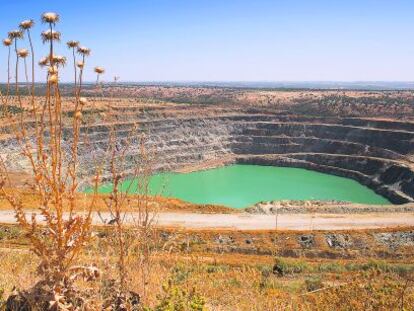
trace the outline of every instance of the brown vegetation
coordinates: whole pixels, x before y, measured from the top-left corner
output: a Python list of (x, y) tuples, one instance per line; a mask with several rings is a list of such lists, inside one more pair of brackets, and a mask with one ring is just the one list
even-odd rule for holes
[[(413, 308), (414, 290), (412, 279), (414, 268), (410, 255), (385, 260), (374, 256), (358, 256), (354, 258), (347, 258), (338, 251), (338, 257), (332, 259), (318, 256), (311, 258), (303, 257), (291, 258), (280, 255), (295, 248), (297, 234), (308, 234), (311, 232), (246, 232), (188, 231), (164, 230), (160, 233), (162, 237), (151, 254), (151, 271), (146, 280), (146, 295), (142, 300), (146, 306), (158, 306), (158, 310), (171, 310), (166, 307), (173, 305), (171, 301), (179, 301), (185, 305), (191, 300), (194, 306), (204, 300), (207, 310), (313, 310), (400, 310)], [(32, 270), (36, 263), (36, 258), (26, 251), (29, 241), (13, 226), (2, 227), (1, 244), (9, 250), (0, 252), (0, 257), (4, 264), (3, 273), (0, 279), (0, 288), (4, 287), (8, 293), (13, 283), (25, 288), (37, 279)], [(105, 300), (112, 277), (117, 274), (116, 266), (117, 256), (110, 244), (112, 231), (117, 229), (109, 227), (94, 228), (96, 233), (87, 250), (80, 256), (80, 263), (96, 262), (97, 266), (103, 268), (103, 274), (96, 286), (103, 288), (100, 294), (94, 298), (98, 300)], [(235, 241), (245, 242), (247, 235), (255, 247), (265, 247), (261, 240), (270, 239), (272, 233), (285, 242), (269, 243), (265, 246), (271, 251), (268, 255), (246, 254), (226, 250), (226, 245), (214, 239), (231, 235)], [(140, 280), (144, 277), (142, 271), (132, 266), (127, 266), (132, 291), (141, 293)], [(22, 244), (9, 244), (20, 240)], [(360, 231), (360, 236), (370, 232)], [(168, 302), (162, 309), (162, 302)], [(189, 310), (203, 310), (197, 307)], [(17, 274), (25, 277), (17, 279)], [(168, 242), (164, 241), (168, 235)]]

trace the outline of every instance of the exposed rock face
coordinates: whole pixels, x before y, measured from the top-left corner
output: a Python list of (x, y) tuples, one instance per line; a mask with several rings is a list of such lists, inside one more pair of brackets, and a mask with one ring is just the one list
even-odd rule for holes
[(393, 232), (379, 233), (375, 234), (375, 238), (380, 242), (387, 245), (391, 248), (396, 248), (402, 246), (414, 246), (414, 233), (413, 231), (409, 231), (407, 232)]
[[(200, 105), (190, 106), (182, 105), (173, 109), (163, 109), (162, 113), (169, 116), (158, 120), (160, 112), (155, 109), (147, 114), (148, 118), (144, 126), (148, 131), (149, 143), (157, 149), (159, 169), (171, 170), (222, 159), (223, 163), (232, 162), (251, 164), (288, 166), (306, 168), (355, 179), (390, 199), (394, 203), (405, 203), (411, 201), (414, 196), (414, 174), (410, 166), (410, 155), (414, 147), (414, 123), (391, 120), (373, 120), (366, 118), (340, 118), (316, 116), (310, 117), (279, 113), (265, 109), (240, 108), (236, 109), (227, 106), (209, 107)], [(128, 108), (124, 113), (134, 111), (134, 108)]]
[(312, 234), (303, 234), (298, 237), (298, 241), (301, 246), (305, 248), (309, 248), (314, 246), (315, 244), (315, 236)]
[(347, 202), (331, 201), (308, 201), (286, 200), (281, 201), (259, 202), (245, 209), (246, 212), (252, 214), (264, 214), (268, 215), (287, 214), (303, 214), (310, 213), (333, 214), (340, 214), (355, 213), (359, 214), (370, 213), (382, 213), (386, 212), (391, 213), (397, 213), (414, 212), (414, 204), (412, 203), (397, 205), (378, 205), (356, 204)]
[[(137, 121), (140, 127), (137, 138), (143, 130), (146, 134), (148, 148), (156, 152), (156, 170), (180, 170), (193, 167), (198, 169), (232, 163), (287, 166), (311, 169), (354, 179), (371, 188), (391, 201), (398, 204), (412, 201), (414, 197), (414, 173), (412, 169), (411, 153), (414, 149), (414, 122), (406, 122), (390, 119), (372, 119), (364, 117), (352, 117), (312, 116), (300, 115), (269, 108), (257, 108), (253, 106), (164, 104), (148, 105), (130, 103), (126, 105), (112, 106), (118, 122), (113, 126), (120, 138), (128, 135)], [(93, 157), (103, 153), (107, 146), (110, 125), (103, 123), (83, 128), (93, 145), (93, 152), (81, 152), (83, 163), (91, 163)], [(16, 145), (13, 140), (3, 140), (0, 145), (3, 157), (8, 159), (11, 167), (24, 168), (27, 164), (15, 155)], [(135, 146), (130, 152), (131, 159), (137, 156), (139, 147)]]
[(349, 234), (327, 234), (326, 237), (326, 241), (330, 248), (338, 248), (343, 249), (350, 248), (353, 244), (353, 242)]
[(274, 255), (290, 257), (325, 258), (359, 258), (363, 256), (375, 258), (408, 258), (412, 255), (414, 248), (414, 234), (413, 230), (393, 229), (371, 229), (373, 230), (347, 231), (306, 231), (302, 232), (284, 231), (226, 231), (219, 233), (212, 231), (193, 232), (185, 236), (175, 232), (160, 232), (163, 243), (168, 243), (170, 240), (189, 251), (200, 251), (224, 253), (232, 253)]

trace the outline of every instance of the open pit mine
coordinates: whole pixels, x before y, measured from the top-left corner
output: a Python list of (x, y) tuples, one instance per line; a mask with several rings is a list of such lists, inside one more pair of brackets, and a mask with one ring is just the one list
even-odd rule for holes
[[(145, 147), (151, 156), (152, 173), (175, 172), (186, 173), (235, 164), (302, 168), (352, 179), (367, 187), (391, 203), (387, 205), (368, 205), (332, 200), (291, 200), (259, 202), (237, 212), (253, 214), (281, 214), (335, 213), (343, 214), (376, 213), (372, 222), (361, 224), (361, 227), (384, 227), (390, 224), (409, 225), (412, 221), (414, 190), (413, 154), (414, 146), (414, 97), (411, 92), (395, 91), (382, 92), (378, 91), (288, 91), (224, 88), (108, 85), (103, 88), (103, 98), (93, 86), (88, 87), (85, 92), (89, 98), (89, 104), (84, 113), (85, 121), (82, 130), (84, 141), (79, 153), (83, 177), (82, 190), (87, 189), (89, 178), (94, 172), (94, 165), (107, 149), (110, 137), (113, 132), (120, 145), (125, 137), (130, 137), (132, 144), (126, 155), (127, 162), (123, 173), (132, 176), (140, 155), (138, 138), (145, 137)], [(9, 167), (18, 177), (15, 182), (22, 183), (27, 165), (17, 150), (17, 142), (10, 132), (10, 125), (5, 122), (2, 126), (1, 155)], [(221, 221), (205, 222), (206, 226), (237, 226), (237, 221), (223, 217)], [(402, 213), (398, 220), (377, 219), (379, 213)], [(257, 219), (251, 219), (260, 228), (273, 229), (274, 221), (263, 224)], [(202, 226), (189, 215), (188, 219), (180, 220), (179, 224)], [(70, 97), (65, 97), (64, 114), (71, 115)], [(160, 222), (175, 224), (173, 216), (164, 218), (161, 213)], [(102, 171), (103, 180), (109, 181), (109, 171)], [(285, 227), (299, 229), (305, 225), (300, 221), (296, 226)], [(352, 221), (347, 220), (341, 227), (352, 226)], [(72, 134), (67, 130), (65, 136), (69, 142)], [(256, 228), (250, 225), (245, 226), (240, 222), (240, 228)], [(203, 208), (199, 206), (196, 211), (203, 213)], [(229, 213), (235, 214), (234, 209), (228, 208)], [(335, 219), (328, 222), (334, 227)]]
[[(412, 202), (414, 195), (413, 153), (414, 141), (413, 95), (409, 92), (357, 92), (301, 91), (287, 92), (209, 88), (180, 88), (152, 87), (118, 88), (114, 90), (108, 86), (107, 93), (128, 97), (95, 101), (94, 108), (102, 114), (107, 111), (113, 118), (110, 124), (93, 118), (94, 111), (91, 107), (91, 124), (85, 124), (85, 130), (97, 153), (106, 148), (110, 131), (115, 130), (118, 138), (125, 137), (137, 124), (136, 135), (147, 134), (147, 148), (153, 151), (156, 171), (176, 171), (185, 172), (210, 168), (233, 163), (295, 167), (304, 168), (354, 179), (385, 197), (393, 204), (402, 204)], [(10, 142), (2, 141), (2, 151), (12, 150)], [(132, 148), (130, 154), (132, 159), (136, 154), (136, 148)], [(89, 157), (90, 152), (80, 156)]]

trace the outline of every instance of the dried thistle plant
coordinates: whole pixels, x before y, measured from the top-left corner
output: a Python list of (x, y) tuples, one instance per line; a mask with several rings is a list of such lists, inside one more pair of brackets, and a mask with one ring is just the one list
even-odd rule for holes
[(66, 42), (68, 48), (72, 50), (73, 63), (74, 73), (74, 85), (75, 95), (76, 97), (77, 81), (77, 75), (76, 54), (76, 50), (79, 46), (79, 41), (73, 40)]
[(152, 259), (152, 255), (158, 243), (158, 235), (155, 226), (155, 222), (157, 215), (157, 205), (153, 199), (153, 195), (150, 190), (150, 179), (154, 173), (155, 157), (154, 151), (147, 147), (147, 138), (144, 134), (139, 139), (139, 157), (134, 166), (133, 173), (136, 183), (136, 187), (133, 191), (139, 194), (132, 197), (129, 203), (129, 207), (132, 212), (132, 225), (134, 236), (131, 241), (131, 247), (133, 251), (129, 260), (130, 271), (138, 270), (141, 277), (137, 285), (142, 296), (144, 302), (147, 297), (147, 288), (153, 264)]
[(3, 40), (3, 45), (7, 47), (8, 47), (12, 44), (12, 40), (8, 38), (4, 39)]
[(49, 60), (48, 57), (42, 57), (39, 61), (39, 63), (38, 61), (39, 66), (44, 67), (48, 64)]
[(95, 83), (99, 84), (99, 79), (100, 75), (102, 75), (105, 71), (106, 70), (102, 67), (98, 66), (94, 68), (94, 72), (97, 74), (97, 82)]
[(19, 39), (23, 39), (24, 36), (22, 31), (20, 30), (13, 30), (8, 32), (8, 38), (11, 40)]
[[(41, 60), (40, 65), (48, 67), (47, 74), (46, 93), (43, 106), (39, 106), (34, 103), (34, 87), (32, 87), (32, 110), (24, 109), (19, 92), (19, 59), (26, 59), (30, 52), (26, 49), (18, 49), (17, 40), (23, 39), (23, 32), (19, 30), (9, 32), (9, 39), (4, 41), (4, 45), (9, 47), (15, 41), (16, 63), (15, 75), (16, 97), (22, 109), (18, 116), (11, 120), (17, 125), (13, 128), (21, 153), (27, 161), (32, 180), (27, 184), (35, 199), (39, 202), (36, 211), (29, 215), (23, 202), (21, 193), (12, 188), (10, 174), (7, 163), (0, 157), (0, 195), (7, 200), (14, 210), (18, 224), (26, 231), (31, 243), (32, 250), (40, 259), (38, 270), (40, 281), (30, 290), (24, 294), (25, 298), (42, 309), (67, 310), (76, 306), (76, 291), (73, 285), (77, 278), (82, 277), (90, 279), (97, 277), (96, 268), (75, 266), (80, 253), (88, 243), (91, 237), (92, 210), (96, 203), (97, 191), (99, 180), (99, 172), (94, 175), (91, 182), (94, 192), (84, 213), (79, 214), (75, 213), (79, 183), (79, 166), (78, 153), (83, 110), (87, 101), (80, 97), (81, 90), (79, 85), (75, 100), (73, 117), (70, 121), (71, 137), (65, 138), (64, 129), (68, 124), (64, 123), (62, 116), (62, 100), (59, 88), (59, 71), (66, 63), (66, 57), (54, 55), (54, 43), (60, 39), (60, 32), (53, 30), (60, 17), (55, 13), (44, 13), (41, 20), (49, 25), (49, 30), (42, 33), (42, 42), (49, 44), (49, 55)], [(25, 21), (19, 24), (22, 30), (28, 31), (33, 25), (33, 21)], [(32, 86), (34, 82), (34, 66), (32, 66)]]
[(19, 65), (19, 59), (17, 43), (19, 39), (23, 39), (24, 36), (22, 31), (20, 30), (13, 30), (9, 32), (8, 33), (8, 38), (14, 42), (14, 48), (16, 57), (15, 68), (15, 97), (17, 98), (20, 109), (22, 109), (22, 104), (19, 91), (18, 79), (19, 79), (18, 75), (19, 69), (18, 71)]
[(34, 25), (34, 20), (30, 19), (29, 20), (25, 20), (23, 21), (19, 24), (19, 28), (23, 31), (31, 29)]
[(97, 90), (100, 91), (102, 97), (104, 97), (103, 89), (101, 84), (100, 81), (100, 77), (105, 71), (104, 67), (98, 66), (94, 68), (94, 72), (97, 74), (96, 85)]
[(88, 48), (83, 46), (79, 46), (77, 49), (77, 53), (81, 55), (82, 59), (82, 60), (77, 63), (77, 65), (80, 70), (79, 75), (79, 79), (77, 91), (77, 97), (81, 96), (80, 95), (80, 91), (82, 87), (83, 79), (83, 75), (86, 58), (86, 57), (90, 56), (91, 52), (92, 51)]
[[(100, 274), (98, 268), (92, 265), (79, 266), (77, 260), (84, 247), (89, 243), (92, 233), (92, 211), (97, 203), (97, 195), (101, 172), (104, 167), (99, 166), (90, 182), (93, 192), (83, 213), (76, 213), (76, 208), (80, 179), (79, 175), (80, 167), (79, 155), (81, 128), (83, 124), (83, 111), (89, 100), (81, 96), (83, 76), (87, 58), (91, 52), (89, 48), (79, 45), (79, 41), (69, 41), (66, 46), (72, 50), (75, 80), (75, 95), (71, 117), (63, 118), (62, 99), (60, 93), (59, 79), (60, 73), (67, 61), (66, 57), (54, 54), (55, 46), (60, 40), (61, 34), (55, 28), (60, 16), (55, 13), (46, 13), (42, 15), (42, 22), (48, 24), (49, 29), (41, 33), (42, 42), (48, 45), (49, 53), (39, 61), (39, 65), (46, 68), (46, 93), (40, 106), (35, 103), (33, 46), (30, 36), (30, 31), (35, 23), (31, 20), (20, 22), (20, 30), (11, 31), (3, 43), (9, 50), (13, 43), (16, 55), (15, 84), (16, 90), (15, 94), (22, 111), (13, 117), (14, 131), (21, 153), (28, 162), (28, 170), (33, 179), (26, 185), (30, 188), (19, 191), (13, 188), (7, 163), (0, 156), (0, 194), (13, 207), (18, 224), (25, 230), (31, 242), (32, 250), (40, 259), (38, 271), (41, 280), (29, 290), (15, 296), (42, 309), (65, 310), (73, 310), (83, 308), (92, 301), (80, 295), (74, 284), (80, 278), (87, 281), (96, 279)], [(154, 214), (149, 204), (148, 181), (152, 171), (145, 163), (148, 158), (142, 138), (137, 139), (136, 132), (135, 126), (127, 138), (118, 139), (112, 127), (108, 145), (108, 157), (103, 160), (108, 162), (108, 171), (113, 185), (113, 193), (104, 201), (113, 218), (111, 222), (114, 228), (113, 246), (117, 260), (118, 282), (113, 296), (108, 297), (112, 307), (124, 302), (135, 305), (141, 297), (129, 289), (131, 267), (138, 267), (144, 269), (142, 284), (146, 284), (145, 277), (149, 270), (143, 267), (148, 265), (152, 247), (152, 233)], [(29, 79), (26, 57), (32, 55), (32, 87), (29, 91), (32, 107), (27, 109), (19, 93), (19, 60), (23, 59), (25, 63), (26, 82), (29, 86)], [(32, 214), (28, 213), (22, 196), (28, 190), (39, 203), (37, 208)], [(133, 169), (129, 164), (131, 146), (140, 146), (140, 161), (134, 162)], [(129, 188), (125, 191), (121, 190), (121, 185), (128, 178), (139, 178), (140, 181), (135, 189)], [(31, 50), (18, 48), (17, 41), (22, 39), (27, 32)], [(97, 84), (100, 85), (99, 78), (106, 70), (102, 67), (95, 67), (94, 71), (97, 75)], [(145, 193), (134, 196), (130, 195), (141, 187)], [(131, 228), (124, 220), (127, 216), (132, 218)], [(76, 53), (80, 55), (80, 60), (76, 60)], [(66, 133), (70, 128), (70, 138)], [(128, 175), (123, 173), (129, 169)], [(128, 214), (131, 209), (134, 213)]]
[(79, 60), (76, 64), (76, 66), (80, 69), (84, 68), (84, 62), (80, 61)]
[(29, 55), (29, 51), (26, 49), (25, 49), (21, 48), (23, 49), (19, 49), (18, 48), (17, 53), (20, 58), (25, 58)]
[(29, 83), (28, 71), (26, 58), (29, 56), (29, 52), (27, 49), (21, 48), (22, 49), (18, 49), (17, 52), (18, 57), (23, 59), (24, 63), (24, 69), (26, 82), (28, 89), (28, 94), (30, 94), (31, 90)]
[[(30, 47), (31, 59), (32, 75), (31, 80), (32, 78), (31, 91), (31, 102), (32, 106), (34, 105), (35, 79), (35, 59), (33, 43), (32, 41), (30, 29), (35, 25), (34, 20), (30, 19), (22, 21), (19, 25), (19, 29), (20, 28), (22, 32), (26, 32)], [(26, 63), (24, 67), (27, 67)]]
[(42, 14), (41, 19), (43, 23), (48, 23), (52, 25), (53, 23), (53, 25), (60, 21), (60, 15), (54, 12), (46, 12)]
[(50, 41), (57, 41), (59, 42), (61, 37), (61, 33), (57, 31), (51, 30), (46, 30), (41, 33), (41, 35), (43, 43)]
[[(127, 137), (117, 137), (115, 128), (111, 127), (106, 158), (108, 162), (107, 169), (109, 173), (108, 180), (112, 186), (112, 191), (105, 200), (108, 211), (112, 218), (109, 223), (113, 228), (113, 234), (109, 240), (109, 244), (117, 261), (118, 278), (113, 290), (117, 296), (108, 299), (123, 299), (123, 303), (127, 304), (136, 297), (136, 293), (130, 290), (131, 285), (139, 289), (141, 302), (146, 298), (146, 289), (151, 269), (151, 255), (156, 243), (156, 233), (154, 227), (154, 220), (156, 216), (156, 211), (150, 197), (149, 182), (153, 172), (152, 154), (147, 149), (145, 136), (137, 136), (138, 125), (136, 123), (128, 133)], [(139, 272), (140, 280), (132, 284), (132, 277)], [(112, 113), (107, 121), (112, 124), (111, 119)], [(131, 160), (131, 154), (136, 155)], [(133, 148), (138, 146), (139, 149)]]
[(77, 51), (80, 55), (85, 56), (90, 56), (91, 50), (89, 48), (82, 46), (81, 46), (77, 48)]
[(11, 79), (10, 72), (10, 68), (11, 48), (12, 43), (13, 45), (13, 40), (9, 38), (5, 38), (7, 39), (3, 39), (3, 45), (8, 48), (7, 67), (7, 81), (6, 92), (6, 96), (4, 99), (2, 95), (3, 107), (4, 112), (6, 109), (6, 105), (8, 101), (10, 93), (10, 83)]
[(65, 56), (57, 55), (53, 55), (53, 61), (54, 65), (58, 66), (63, 67), (65, 66), (67, 62), (67, 58)]

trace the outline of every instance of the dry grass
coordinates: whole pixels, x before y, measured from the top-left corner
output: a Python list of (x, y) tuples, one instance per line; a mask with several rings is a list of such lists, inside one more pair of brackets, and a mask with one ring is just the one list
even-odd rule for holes
[[(280, 242), (272, 245), (269, 240), (276, 232), (250, 231), (240, 232), (217, 230), (170, 230), (164, 231), (171, 236), (169, 243), (161, 242), (151, 255), (152, 273), (147, 277), (146, 294), (142, 301), (146, 306), (153, 307), (159, 305), (161, 297), (166, 297), (162, 285), (168, 283), (187, 292), (194, 290), (205, 299), (207, 310), (289, 310), (397, 310), (403, 296), (405, 309), (410, 310), (414, 304), (414, 288), (411, 280), (414, 269), (412, 261), (412, 250), (404, 255), (385, 260), (359, 256), (353, 259), (300, 258), (287, 258), (275, 257), (279, 248), (285, 250), (298, 248), (296, 232), (279, 232)], [(34, 272), (37, 258), (27, 251), (28, 239), (12, 230), (8, 230), (10, 239), (2, 239), (3, 248), (0, 253), (4, 263), (3, 273), (0, 285), (9, 293), (14, 286), (24, 287), (29, 286), (38, 278)], [(92, 263), (102, 268), (102, 275), (93, 286), (104, 289), (111, 280), (116, 279), (117, 271), (117, 251), (111, 246), (110, 227), (97, 227), (94, 239), (79, 259), (79, 264)], [(229, 252), (223, 247), (216, 247), (215, 237), (231, 235), (236, 246), (245, 241), (246, 237), (253, 238), (255, 245), (263, 251), (266, 247), (274, 250), (274, 254), (267, 255), (245, 254)], [(128, 282), (130, 290), (142, 292), (141, 281), (144, 275), (131, 264), (128, 268)], [(375, 232), (375, 230), (341, 231), (344, 234), (355, 234), (361, 238)], [(189, 237), (197, 237), (195, 244), (187, 242)], [(283, 271), (282, 275), (274, 271), (275, 264)], [(392, 233), (404, 228), (384, 230)], [(8, 228), (17, 228), (9, 224)], [(305, 235), (311, 232), (300, 232)], [(90, 287), (92, 284), (82, 284)], [(104, 300), (103, 295), (98, 298)], [(13, 243), (20, 241), (18, 245)]]
[[(157, 207), (157, 210), (161, 212), (179, 212), (186, 213), (184, 212), (207, 213), (237, 213), (238, 211), (234, 209), (222, 206), (205, 204), (193, 204), (174, 198), (167, 198), (159, 196), (150, 198), (150, 203)], [(76, 203), (73, 210), (80, 212), (85, 211), (88, 206), (90, 206), (91, 200), (95, 199), (96, 201), (93, 207), (92, 211), (107, 211), (107, 207), (105, 201), (109, 196), (111, 194), (97, 194), (95, 198), (91, 195), (78, 193), (76, 196)], [(22, 192), (22, 200), (24, 205), (27, 210), (35, 209), (38, 205), (40, 199), (38, 195), (28, 189)], [(10, 210), (11, 207), (8, 201), (0, 198), (0, 210)], [(19, 180), (19, 182), (26, 180), (30, 178), (26, 174), (22, 173), (23, 174), (16, 174), (14, 178)], [(133, 207), (127, 206), (125, 210), (131, 212), (137, 210)], [(132, 201), (139, 198), (139, 195), (129, 195)]]
[[(414, 290), (411, 283), (403, 289), (410, 276), (388, 271), (392, 266), (396, 272), (406, 267), (413, 269), (412, 264), (374, 262), (361, 259), (352, 261), (332, 260), (321, 259), (313, 262), (301, 259), (287, 260), (287, 263), (294, 273), (288, 273), (284, 276), (278, 276), (272, 272), (274, 260), (273, 256), (240, 255), (236, 257), (228, 254), (184, 253), (170, 253), (162, 252), (153, 254), (153, 268), (158, 273), (152, 273), (148, 281), (148, 294), (145, 299), (145, 306), (156, 306), (163, 293), (162, 285), (168, 281), (178, 287), (190, 292), (194, 289), (205, 298), (208, 310), (276, 310), (280, 308), (284, 310), (325, 310), (324, 307), (340, 310), (388, 310), (392, 305), (397, 307), (404, 289), (406, 310), (410, 309), (414, 302)], [(35, 266), (33, 255), (25, 251), (2, 249), (0, 253), (4, 266), (0, 280), (0, 288), (5, 288), (7, 293), (15, 285), (22, 287), (29, 286), (37, 279), (32, 270)], [(91, 248), (80, 258), (81, 262), (93, 261), (104, 269), (100, 280), (101, 286), (116, 274), (115, 263), (116, 259), (107, 253), (103, 243)], [(138, 270), (131, 274), (129, 281), (133, 290), (137, 290), (141, 276)], [(367, 307), (366, 299), (371, 290), (363, 287), (368, 284), (374, 289), (378, 299), (370, 300), (371, 308)], [(320, 281), (325, 290), (309, 294), (311, 280), (316, 284)], [(353, 309), (340, 303), (340, 299), (346, 299)], [(338, 287), (342, 292), (335, 292)]]

